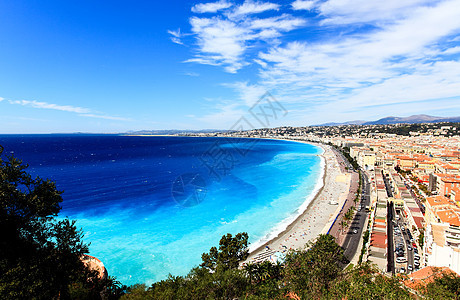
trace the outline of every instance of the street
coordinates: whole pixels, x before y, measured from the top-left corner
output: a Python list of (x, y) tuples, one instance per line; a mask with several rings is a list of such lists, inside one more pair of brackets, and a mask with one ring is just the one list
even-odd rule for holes
[[(362, 196), (360, 202), (361, 209), (357, 211), (346, 236), (342, 246), (345, 249), (344, 254), (349, 260), (355, 255), (356, 251), (360, 251), (360, 249), (357, 249), (359, 244), (360, 239), (363, 234), (364, 226), (365, 221), (368, 216), (368, 211), (366, 211), (366, 207), (370, 205), (370, 187), (367, 176), (363, 172), (362, 179)], [(357, 234), (352, 232), (357, 229)]]

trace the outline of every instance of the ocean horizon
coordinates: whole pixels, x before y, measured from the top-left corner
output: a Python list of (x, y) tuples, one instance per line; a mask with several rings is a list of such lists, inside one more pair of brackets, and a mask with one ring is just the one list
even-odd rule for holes
[(217, 246), (222, 235), (229, 233), (248, 232), (251, 250), (274, 238), (304, 211), (322, 185), (324, 163), (320, 156), (322, 148), (309, 144), (282, 140), (197, 137), (135, 136), (101, 135), (0, 135), (0, 144), (9, 153), (27, 162), (30, 174), (55, 181), (59, 190), (64, 190), (60, 216), (78, 220), (76, 225), (84, 230), (86, 243), (91, 242), (90, 254), (99, 258), (105, 265), (109, 273), (124, 284), (144, 283), (149, 284), (166, 278), (168, 274), (185, 275), (201, 262), (201, 253), (206, 252), (213, 246)]

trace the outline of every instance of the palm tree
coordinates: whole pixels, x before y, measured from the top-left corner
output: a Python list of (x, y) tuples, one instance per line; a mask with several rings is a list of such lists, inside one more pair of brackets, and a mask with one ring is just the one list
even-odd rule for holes
[(345, 229), (348, 227), (348, 223), (345, 219), (345, 218), (340, 222), (340, 226), (342, 230), (342, 233), (344, 233)]

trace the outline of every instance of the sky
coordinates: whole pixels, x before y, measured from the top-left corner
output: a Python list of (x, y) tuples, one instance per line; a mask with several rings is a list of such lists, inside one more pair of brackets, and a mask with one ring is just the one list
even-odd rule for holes
[[(233, 129), (245, 119), (247, 127), (301, 126), (355, 120), (375, 120), (389, 116), (407, 116), (418, 114), (441, 116), (460, 116), (460, 0), (397, 0), (375, 1), (364, 0), (214, 1), (116, 1), (56, 1), (16, 0), (0, 2), (0, 133), (56, 133), (77, 132), (114, 133), (135, 130), (186, 129)], [(263, 111), (268, 122), (258, 122), (253, 113), (267, 107), (268, 102), (280, 109)]]

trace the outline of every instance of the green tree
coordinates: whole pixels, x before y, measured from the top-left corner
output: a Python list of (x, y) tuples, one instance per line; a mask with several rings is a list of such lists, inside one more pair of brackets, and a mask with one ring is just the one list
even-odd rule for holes
[(402, 286), (396, 277), (389, 277), (382, 275), (376, 267), (367, 263), (364, 263), (347, 271), (343, 271), (331, 285), (329, 294), (329, 298), (334, 299), (411, 299), (410, 295), (406, 289)]
[(348, 226), (348, 222), (346, 220), (342, 220), (340, 223), (340, 226), (342, 230), (343, 233)]
[(129, 287), (127, 290), (125, 295), (123, 295), (121, 299), (126, 300), (135, 300), (154, 299), (154, 297), (153, 293), (149, 290), (145, 284), (136, 284), (134, 285)]
[(200, 266), (209, 270), (214, 271), (218, 269), (226, 270), (234, 268), (238, 268), (239, 262), (245, 260), (248, 256), (248, 234), (245, 232), (236, 234), (234, 238), (231, 234), (223, 235), (219, 243), (219, 249), (212, 247), (208, 253), (202, 253), (202, 263)]
[(443, 273), (437, 275), (434, 281), (430, 283), (424, 288), (422, 290), (424, 296), (429, 299), (460, 299), (460, 277), (452, 273)]
[[(88, 245), (82, 242), (83, 232), (75, 227), (75, 222), (67, 219), (57, 220), (56, 216), (60, 210), (61, 196), (62, 192), (57, 190), (55, 183), (38, 177), (33, 179), (26, 171), (27, 166), (13, 156), (5, 158), (2, 154), (3, 150), (0, 146), (0, 231), (2, 235), (0, 242), (0, 299), (69, 299), (72, 285), (78, 284), (87, 288), (99, 285), (97, 276), (95, 272), (91, 272), (81, 260), (82, 255), (88, 253)], [(99, 290), (93, 294), (98, 295)]]
[(308, 243), (308, 251), (290, 251), (286, 257), (283, 273), (287, 290), (307, 298), (313, 294), (319, 298), (328, 293), (331, 284), (341, 273), (342, 269), (340, 265), (348, 261), (343, 254), (343, 249), (336, 243), (334, 238), (330, 235), (319, 235), (315, 243)]

